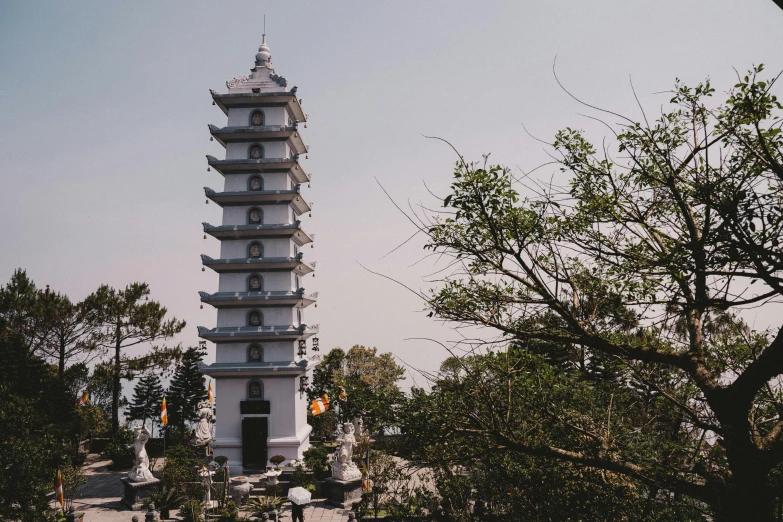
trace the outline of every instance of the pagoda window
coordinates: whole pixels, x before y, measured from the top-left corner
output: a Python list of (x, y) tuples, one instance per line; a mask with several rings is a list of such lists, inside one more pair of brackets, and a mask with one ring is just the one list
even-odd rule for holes
[(254, 144), (249, 147), (248, 151), (249, 159), (260, 159), (264, 157), (264, 153), (263, 146), (259, 144)]
[(248, 224), (253, 225), (263, 224), (263, 212), (259, 207), (254, 207), (248, 210)]
[(264, 114), (261, 110), (257, 110), (253, 111), (250, 117), (250, 126), (264, 126)]
[(253, 380), (248, 383), (247, 394), (248, 399), (253, 400), (263, 400), (263, 383), (258, 380)]
[(259, 191), (263, 190), (263, 178), (259, 176), (254, 176), (248, 179), (248, 191)]
[(300, 308), (297, 308), (297, 323), (300, 327), (302, 324), (302, 312)]
[(291, 212), (291, 223), (294, 224), (296, 223), (297, 219), (297, 215), (295, 211), (295, 210), (292, 209)]
[(254, 310), (249, 312), (247, 316), (247, 322), (248, 326), (253, 327), (258, 327), (263, 325), (263, 317), (260, 311)]
[(248, 347), (248, 362), (263, 362), (263, 348), (257, 344), (253, 344)]
[(263, 247), (261, 243), (257, 242), (252, 242), (248, 247), (248, 258), (263, 258)]
[(247, 285), (248, 291), (254, 292), (252, 291), (258, 292), (262, 291), (263, 285), (263, 278), (258, 274), (251, 274), (247, 280)]

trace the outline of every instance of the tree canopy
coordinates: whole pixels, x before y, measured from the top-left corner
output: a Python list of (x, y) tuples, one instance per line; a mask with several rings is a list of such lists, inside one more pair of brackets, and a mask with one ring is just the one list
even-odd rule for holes
[[(462, 366), (459, 381), (484, 397), (484, 402), (458, 404), (449, 433), (478, 436), (489, 442), (486, 451), (512, 452), (622, 475), (647, 491), (684, 495), (707, 507), (717, 520), (772, 520), (779, 489), (774, 478), (783, 460), (783, 407), (779, 377), (783, 372), (783, 337), (778, 326), (758, 332), (743, 321), (743, 309), (774, 306), (783, 291), (783, 212), (783, 160), (782, 107), (774, 93), (775, 79), (761, 80), (762, 65), (739, 78), (722, 103), (712, 102), (714, 90), (708, 81), (691, 88), (677, 81), (659, 117), (639, 122), (604, 110), (622, 124), (606, 124), (613, 138), (596, 147), (582, 131), (570, 127), (559, 132), (550, 147), (565, 180), (562, 184), (520, 180), (503, 166), (458, 161), (449, 195), (443, 201), (443, 211), (422, 222), (430, 250), (452, 259), (451, 270), (428, 296), (428, 306), (441, 318), (500, 331), (507, 349), (550, 355), (550, 360), (508, 360), (491, 371)], [(484, 373), (503, 376), (503, 388), (484, 381)], [(660, 439), (663, 425), (669, 424), (667, 444)], [(537, 428), (518, 416), (536, 419)]]

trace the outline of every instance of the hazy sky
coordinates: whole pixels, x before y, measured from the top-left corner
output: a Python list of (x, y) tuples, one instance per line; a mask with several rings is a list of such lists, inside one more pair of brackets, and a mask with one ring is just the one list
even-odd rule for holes
[(298, 87), (310, 120), (303, 136), (312, 149), (304, 165), (314, 175), (312, 188), (304, 190), (315, 211), (303, 226), (317, 235), (314, 249), (304, 249), (306, 259), (318, 261), (317, 276), (302, 280), (307, 291), (320, 291), (319, 307), (306, 309), (306, 322), (320, 325), (323, 348), (364, 344), (391, 351), (407, 364), (433, 370), (447, 353), (434, 343), (410, 338), (457, 339), (450, 327), (427, 318), (421, 302), (410, 292), (361, 268), (358, 263), (423, 290), (434, 264), (423, 258), (422, 237), (383, 257), (415, 231), (387, 199), (376, 180), (401, 204), (438, 206), (426, 187), (443, 196), (451, 178), (454, 154), (446, 145), (421, 137), (429, 134), (450, 140), (469, 160), (491, 151), (493, 160), (526, 171), (547, 159), (541, 145), (522, 130), (547, 139), (565, 125), (594, 130), (597, 141), (606, 133), (577, 114), (586, 111), (559, 89), (551, 73), (554, 57), (563, 84), (589, 102), (634, 116), (639, 114), (628, 82), (631, 78), (644, 107), (655, 113), (676, 77), (692, 83), (711, 76), (719, 95), (734, 83), (734, 67), (742, 71), (761, 61), (773, 71), (783, 70), (783, 12), (769, 0), (594, 1), (288, 2), (108, 2), (41, 2), (0, 0), (0, 282), (5, 283), (16, 267), (24, 267), (36, 282), (80, 299), (104, 282), (120, 288), (133, 280), (150, 282), (154, 297), (189, 324), (177, 340), (188, 346), (197, 343), (196, 325), (214, 327), (216, 312), (209, 306), (199, 309), (198, 290), (216, 291), (218, 275), (201, 271), (200, 253), (218, 257), (218, 240), (202, 240), (201, 222), (221, 223), (220, 208), (204, 204), (203, 186), (222, 189), (223, 177), (206, 169), (205, 154), (223, 157), (223, 147), (209, 140), (207, 124), (226, 125), (225, 115), (211, 104), (210, 87), (225, 93), (225, 80), (250, 72), (267, 14), (267, 38), (276, 72)]

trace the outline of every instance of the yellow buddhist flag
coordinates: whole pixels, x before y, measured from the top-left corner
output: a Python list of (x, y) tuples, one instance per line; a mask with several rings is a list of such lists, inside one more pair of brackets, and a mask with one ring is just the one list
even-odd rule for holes
[(210, 382), (208, 388), (208, 399), (210, 404), (213, 404), (214, 402), (214, 397), (213, 395), (211, 381)]
[(61, 470), (60, 470), (59, 465), (57, 469), (57, 474), (55, 484), (55, 488), (56, 500), (64, 509), (64, 498), (62, 478)]
[(319, 399), (314, 399), (311, 403), (310, 409), (313, 416), (316, 416), (321, 414), (328, 410), (329, 406), (329, 399), (327, 394), (323, 394)]
[(161, 423), (166, 427), (168, 423), (168, 419), (166, 403), (166, 399), (164, 396), (162, 403), (160, 413), (160, 417)]

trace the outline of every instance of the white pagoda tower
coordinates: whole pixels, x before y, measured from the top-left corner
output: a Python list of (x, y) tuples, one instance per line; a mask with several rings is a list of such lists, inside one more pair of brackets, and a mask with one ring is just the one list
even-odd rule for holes
[[(314, 264), (305, 263), (300, 249), (314, 239), (301, 228), (300, 217), (311, 210), (300, 194), (301, 185), (311, 180), (299, 163), (299, 156), (308, 152), (299, 132), (299, 123), (307, 121), (294, 87), (286, 91), (286, 79), (275, 74), (264, 35), (251, 75), (229, 79), (227, 95), (211, 90), (213, 101), (227, 116), (227, 126), (220, 128), (209, 124), (211, 136), (226, 148), (225, 160), (207, 156), (209, 166), (224, 176), (223, 192), (205, 188), (206, 197), (223, 208), (222, 225), (203, 224), (204, 232), (220, 241), (220, 259), (202, 255), (203, 265), (219, 273), (218, 293), (200, 292), (201, 301), (217, 308), (217, 326), (211, 329), (199, 326), (199, 337), (216, 343), (216, 363), (202, 367), (202, 372), (214, 378), (219, 404), (216, 414), (215, 455), (227, 455), (232, 470), (263, 469), (272, 455), (281, 454), (288, 459), (299, 459), (308, 447), (311, 428), (307, 423), (306, 374), (316, 364), (306, 358), (307, 338), (317, 333), (317, 326), (307, 326), (303, 321), (303, 309), (315, 302), (316, 294), (306, 295), (299, 279), (314, 270)], [(314, 337), (313, 350), (319, 349)]]

